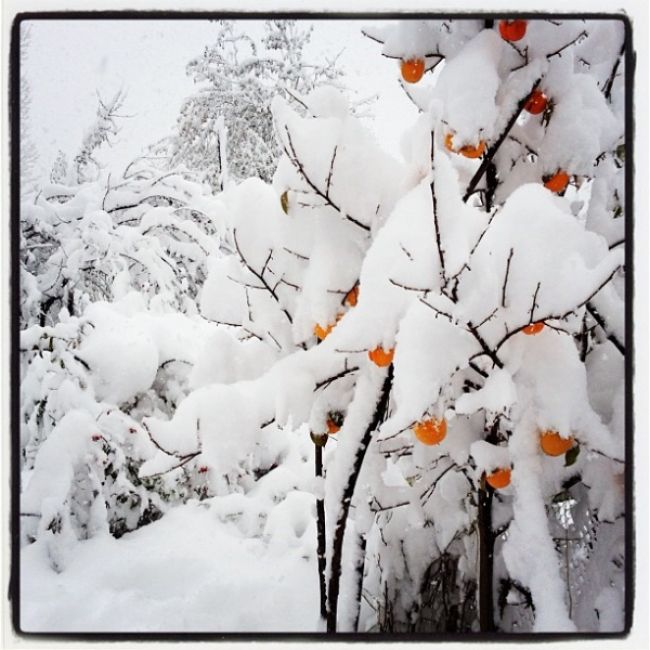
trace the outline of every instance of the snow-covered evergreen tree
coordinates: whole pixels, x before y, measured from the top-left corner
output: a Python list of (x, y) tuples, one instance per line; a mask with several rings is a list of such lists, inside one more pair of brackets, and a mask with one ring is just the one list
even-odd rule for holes
[(279, 154), (270, 111), (271, 101), (276, 94), (298, 98), (319, 84), (337, 79), (341, 74), (334, 62), (314, 64), (310, 62), (304, 50), (310, 39), (312, 29), (305, 29), (295, 20), (269, 20), (265, 22), (265, 33), (259, 40), (252, 37), (242, 24), (236, 24), (232, 21), (218, 21), (219, 29), (214, 43), (188, 64), (187, 72), (199, 86), (198, 91), (184, 101), (177, 123), (177, 131), (168, 142), (171, 167), (182, 164), (194, 171), (202, 172), (213, 190), (221, 189), (226, 179), (241, 180), (255, 176), (270, 182)]

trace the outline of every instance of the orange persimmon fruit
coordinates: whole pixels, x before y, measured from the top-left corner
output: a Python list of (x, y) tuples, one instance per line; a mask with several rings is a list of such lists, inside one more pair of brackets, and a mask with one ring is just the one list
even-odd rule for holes
[(542, 91), (538, 90), (534, 90), (530, 95), (524, 107), (527, 112), (533, 115), (537, 115), (543, 112), (546, 108), (548, 104), (548, 99)]
[(561, 456), (574, 446), (574, 439), (570, 437), (566, 438), (561, 437), (558, 431), (548, 430), (542, 432), (540, 435), (540, 445), (542, 450), (546, 455), (553, 456)]
[(544, 322), (538, 322), (532, 323), (522, 329), (522, 332), (527, 335), (535, 335), (539, 333), (543, 330), (544, 326)]
[(551, 191), (555, 193), (559, 193), (565, 190), (569, 182), (569, 176), (564, 170), (559, 170), (554, 174), (544, 178), (544, 186)]
[(446, 419), (431, 418), (417, 423), (412, 428), (412, 429), (417, 439), (423, 444), (431, 446), (439, 444), (446, 437), (447, 427)]
[(451, 152), (460, 154), (467, 158), (474, 159), (482, 156), (486, 148), (486, 142), (481, 139), (477, 145), (466, 145), (457, 150), (453, 146), (453, 133), (447, 133), (444, 140), (445, 148)]
[(345, 296), (344, 302), (351, 307), (355, 307), (358, 301), (359, 290), (359, 286), (355, 285)]
[(525, 36), (527, 28), (527, 20), (501, 20), (499, 23), (499, 31), (502, 38), (507, 41), (514, 42), (521, 40)]
[(502, 489), (508, 486), (511, 481), (511, 468), (500, 468), (485, 476), (486, 482), (494, 489)]
[(422, 58), (412, 58), (410, 59), (402, 60), (400, 66), (402, 78), (409, 83), (417, 83), (422, 77), (425, 70), (425, 60)]
[(377, 366), (382, 367), (388, 366), (392, 363), (394, 355), (394, 347), (388, 350), (384, 350), (382, 346), (378, 346), (378, 347), (368, 352), (368, 356), (370, 360), (374, 362)]

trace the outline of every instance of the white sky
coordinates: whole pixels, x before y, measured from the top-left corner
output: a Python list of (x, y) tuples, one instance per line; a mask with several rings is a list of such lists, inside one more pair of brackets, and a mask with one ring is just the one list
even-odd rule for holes
[[(113, 148), (99, 157), (117, 173), (146, 146), (168, 134), (174, 123), (183, 99), (194, 91), (195, 85), (185, 73), (185, 65), (213, 41), (218, 27), (212, 22), (201, 20), (49, 20), (31, 22), (31, 37), (24, 68), (31, 88), (32, 102), (29, 118), (29, 128), (40, 155), (41, 171), (47, 174), (60, 148), (70, 157), (76, 153), (84, 132), (94, 120), (98, 91), (106, 99), (122, 88), (128, 91), (123, 113), (135, 116), (121, 121), (122, 129)], [(371, 126), (377, 132), (380, 142), (395, 152), (404, 125), (411, 123), (417, 112), (399, 87), (397, 62), (380, 56), (380, 46), (361, 35), (360, 29), (367, 21), (313, 20), (315, 27), (308, 52), (311, 58), (331, 57), (342, 50), (339, 65), (347, 72), (346, 85), (357, 90), (362, 98), (379, 92), (380, 99), (373, 108), (376, 118)], [(245, 22), (251, 33), (262, 34), (262, 22), (250, 20)]]

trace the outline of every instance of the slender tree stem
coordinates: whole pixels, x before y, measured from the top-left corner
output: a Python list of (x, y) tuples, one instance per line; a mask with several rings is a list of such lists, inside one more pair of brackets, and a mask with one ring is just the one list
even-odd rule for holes
[[(320, 598), (320, 613), (323, 620), (325, 620), (327, 615), (326, 582), (325, 572), (326, 570), (326, 533), (325, 518), (324, 499), (317, 499), (316, 503), (317, 523), (317, 549), (318, 567)], [(315, 473), (316, 477), (323, 477), (323, 462), (322, 457), (323, 451), (323, 447), (319, 445), (315, 445)]]
[(534, 82), (530, 91), (519, 102), (516, 109), (512, 115), (501, 135), (489, 149), (484, 158), (479, 168), (471, 180), (463, 197), (463, 201), (466, 202), (475, 189), (478, 183), (482, 178), (495, 155), (519, 117), (530, 95), (537, 87), (541, 80), (541, 77)]
[(349, 511), (362, 464), (373, 433), (382, 421), (387, 411), (393, 376), (393, 364), (389, 368), (380, 393), (374, 415), (364, 433), (356, 452), (353, 467), (344, 489), (334, 532), (330, 576), (328, 589), (327, 633), (336, 633), (337, 623), (338, 605), (342, 560), (343, 544)]

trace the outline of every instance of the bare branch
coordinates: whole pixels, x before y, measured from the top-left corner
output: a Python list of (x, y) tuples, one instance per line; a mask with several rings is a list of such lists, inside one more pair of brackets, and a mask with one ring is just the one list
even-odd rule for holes
[(426, 294), (433, 290), (430, 288), (421, 288), (409, 286), (398, 282), (391, 278), (389, 278), (389, 282), (393, 285), (408, 291), (421, 292)]
[(506, 306), (506, 293), (510, 267), (511, 261), (514, 254), (514, 249), (510, 247), (510, 252), (508, 257), (504, 281), (502, 288), (502, 295), (501, 306), (505, 308)]
[(534, 82), (531, 89), (519, 102), (501, 135), (488, 150), (479, 168), (472, 178), (466, 190), (463, 200), (465, 203), (473, 191), (484, 174), (488, 166), (503, 143), (520, 115), (530, 95), (538, 86), (541, 81), (541, 77)]
[(452, 323), (454, 322), (452, 315), (440, 310), (429, 303), (422, 298), (419, 298), (420, 302), (431, 309), (437, 314), (446, 318)]
[(328, 386), (335, 381), (359, 370), (359, 366), (356, 366), (351, 368), (347, 368), (340, 372), (326, 379), (316, 383), (314, 390), (315, 391)]
[(237, 230), (233, 229), (233, 238), (236, 250), (242, 262), (246, 267), (264, 286), (264, 287), (271, 295), (278, 304), (281, 310), (285, 315), (290, 324), (293, 324), (293, 319), (287, 310), (281, 306), (279, 297), (266, 281), (262, 275), (253, 269), (247, 261), (242, 252), (237, 239)]
[(587, 32), (583, 30), (581, 33), (576, 36), (573, 40), (561, 47), (557, 50), (551, 53), (546, 55), (547, 60), (549, 60), (555, 56), (560, 56), (563, 51), (568, 48), (574, 44), (587, 37)]
[(333, 153), (330, 164), (326, 187), (326, 195), (329, 199), (329, 194), (335, 161), (338, 148), (338, 145), (334, 147)]
[(541, 286), (541, 282), (538, 282), (534, 293), (531, 307), (529, 313), (530, 315), (529, 324), (534, 322), (534, 309), (538, 306), (537, 301), (537, 297)]
[(285, 129), (287, 135), (290, 152), (285, 146), (284, 148), (286, 155), (312, 190), (345, 218), (366, 231), (370, 231), (370, 227), (362, 222), (347, 214), (345, 214), (339, 206), (311, 180), (298, 156), (292, 141), (291, 134), (286, 124)]

